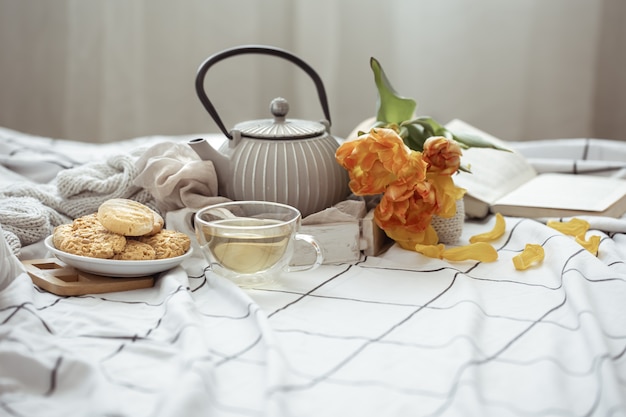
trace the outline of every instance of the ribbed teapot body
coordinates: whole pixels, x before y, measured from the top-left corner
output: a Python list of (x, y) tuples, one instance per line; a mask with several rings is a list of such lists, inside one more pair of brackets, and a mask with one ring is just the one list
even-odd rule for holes
[(347, 172), (335, 161), (335, 153), (339, 145), (334, 137), (327, 135), (321, 138), (286, 140), (247, 138), (241, 140), (235, 149), (228, 149), (227, 142), (220, 151), (224, 153), (232, 152), (230, 156), (230, 170), (229, 177), (225, 179), (221, 194), (233, 200), (257, 200), (278, 202), (294, 206), (300, 210), (303, 217), (323, 210), (345, 199), (349, 193)]

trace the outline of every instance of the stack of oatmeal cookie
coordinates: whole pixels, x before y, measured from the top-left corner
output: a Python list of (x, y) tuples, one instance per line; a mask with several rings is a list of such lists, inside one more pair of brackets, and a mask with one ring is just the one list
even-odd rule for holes
[(72, 254), (89, 257), (105, 259), (126, 260), (150, 260), (170, 258), (182, 255), (189, 250), (191, 243), (189, 236), (177, 231), (164, 229), (164, 220), (159, 214), (145, 205), (133, 200), (117, 198), (108, 200), (100, 205), (97, 212), (77, 218), (71, 223), (58, 226), (53, 230), (53, 244), (58, 249)]

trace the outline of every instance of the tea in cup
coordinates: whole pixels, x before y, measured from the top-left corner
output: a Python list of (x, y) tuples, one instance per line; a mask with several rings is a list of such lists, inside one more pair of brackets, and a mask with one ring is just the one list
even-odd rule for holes
[[(280, 203), (257, 201), (235, 201), (206, 207), (196, 212), (194, 226), (198, 243), (211, 269), (218, 274), (232, 280), (240, 286), (247, 286), (270, 282), (282, 272), (304, 271), (316, 268), (323, 263), (323, 256), (320, 246), (313, 236), (299, 233), (301, 214), (296, 208)], [(289, 264), (294, 252), (295, 240), (301, 240), (312, 246), (316, 254), (315, 261), (311, 264), (295, 266)]]

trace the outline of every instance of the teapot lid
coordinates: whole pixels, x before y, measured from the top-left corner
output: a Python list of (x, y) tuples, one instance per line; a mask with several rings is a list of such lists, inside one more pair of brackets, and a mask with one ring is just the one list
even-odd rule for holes
[(294, 119), (286, 119), (286, 115), (289, 110), (289, 105), (286, 99), (280, 97), (273, 100), (270, 105), (270, 110), (275, 119), (265, 119), (242, 122), (237, 124), (234, 129), (239, 131), (243, 137), (266, 139), (302, 139), (320, 136), (326, 132), (326, 126), (319, 122)]

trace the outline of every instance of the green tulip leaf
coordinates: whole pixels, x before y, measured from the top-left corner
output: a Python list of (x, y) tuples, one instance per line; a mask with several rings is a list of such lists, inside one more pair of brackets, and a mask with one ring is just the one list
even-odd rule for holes
[(426, 136), (426, 137), (435, 136), (444, 136), (445, 128), (433, 119), (431, 117), (423, 116), (419, 117), (403, 123), (404, 124), (418, 125), (422, 127)]
[(498, 150), (511, 152), (511, 150), (500, 146), (492, 142), (487, 140), (480, 136), (468, 133), (462, 132), (458, 132), (456, 133), (452, 132), (453, 136), (453, 139), (457, 141), (460, 145), (466, 148), (474, 147), (481, 148), (489, 148)]
[(403, 126), (407, 132), (407, 137), (402, 137), (405, 144), (411, 149), (415, 151), (422, 151), (424, 143), (430, 135), (426, 135), (423, 130), (418, 125), (414, 124), (408, 124)]
[(466, 172), (471, 174), (472, 172), (469, 166), (465, 166), (461, 164), (459, 167), (459, 171)]
[(377, 120), (386, 122), (399, 124), (403, 121), (410, 119), (413, 115), (416, 108), (416, 103), (414, 99), (403, 97), (398, 95), (391, 85), (380, 64), (373, 56), (370, 60), (370, 64), (374, 74), (375, 83), (378, 90), (377, 116)]

